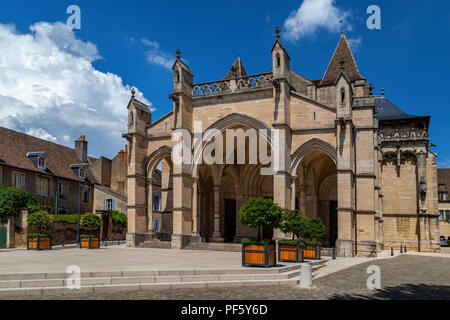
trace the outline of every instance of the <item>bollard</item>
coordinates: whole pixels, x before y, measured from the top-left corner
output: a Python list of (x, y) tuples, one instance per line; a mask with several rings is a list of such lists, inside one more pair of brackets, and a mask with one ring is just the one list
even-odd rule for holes
[(306, 263), (307, 264), (301, 264), (300, 283), (300, 288), (308, 288), (312, 287), (312, 270), (311, 265)]
[(407, 252), (407, 248), (405, 243), (404, 250), (405, 254)]
[(391, 247), (391, 256), (394, 256), (393, 247)]
[(402, 246), (401, 244), (400, 247), (400, 253), (403, 253)]
[(334, 246), (332, 249), (332, 259), (335, 260), (336, 258), (336, 249)]

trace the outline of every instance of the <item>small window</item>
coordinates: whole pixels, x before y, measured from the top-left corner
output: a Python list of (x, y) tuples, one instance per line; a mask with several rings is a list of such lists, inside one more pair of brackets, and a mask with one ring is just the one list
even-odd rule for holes
[(90, 202), (90, 191), (89, 187), (85, 187), (87, 188), (84, 188), (83, 195), (83, 202)]
[(68, 197), (68, 183), (64, 182), (59, 182), (59, 188), (58, 186), (59, 192), (59, 199), (67, 199)]
[(46, 159), (44, 157), (40, 156), (39, 158), (38, 156), (38, 168), (42, 170), (46, 170)]
[(156, 195), (153, 195), (152, 200), (152, 209), (156, 211), (160, 211), (160, 197)]
[(276, 58), (276, 67), (280, 67), (281, 63), (280, 57), (279, 53), (277, 53)]
[(443, 221), (444, 219), (445, 221), (445, 211), (443, 210), (439, 210), (439, 220)]
[(129, 114), (128, 125), (130, 125), (128, 126), (133, 125), (134, 121), (134, 115), (132, 110)]
[(160, 219), (153, 219), (153, 228), (154, 232), (160, 232)]
[(79, 176), (81, 179), (85, 179), (85, 175), (86, 173), (84, 168), (80, 168), (79, 171)]
[(345, 89), (343, 88), (341, 88), (341, 104), (344, 104), (345, 102)]
[(438, 194), (439, 201), (448, 201), (448, 192), (444, 191), (440, 191)]
[(12, 186), (17, 189), (24, 189), (25, 187), (25, 174), (23, 173), (17, 172), (13, 172), (12, 179)]
[(44, 196), (48, 196), (49, 194), (49, 179), (47, 178), (38, 176), (36, 182), (36, 191), (37, 195)]
[(445, 213), (445, 220), (450, 223), (450, 210), (446, 210)]

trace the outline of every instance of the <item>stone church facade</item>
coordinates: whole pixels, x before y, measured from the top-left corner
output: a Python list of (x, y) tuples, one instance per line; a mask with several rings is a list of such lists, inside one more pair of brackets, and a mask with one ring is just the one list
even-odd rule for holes
[[(128, 141), (129, 151), (128, 182), (128, 227), (127, 242), (129, 246), (139, 245), (146, 241), (169, 242), (172, 248), (182, 248), (205, 242), (238, 242), (244, 237), (256, 237), (256, 231), (239, 223), (239, 208), (251, 197), (270, 197), (284, 209), (299, 209), (307, 216), (321, 218), (327, 229), (326, 236), (321, 241), (324, 247), (336, 246), (339, 256), (367, 255), (385, 248), (407, 246), (410, 251), (439, 251), (439, 238), (436, 155), (429, 148), (428, 128), (431, 117), (407, 115), (383, 95), (374, 97), (371, 84), (360, 73), (346, 38), (343, 33), (322, 79), (309, 80), (290, 69), (290, 57), (280, 40), (278, 28), (277, 37), (271, 51), (272, 69), (268, 72), (248, 76), (239, 57), (223, 80), (195, 84), (192, 70), (181, 60), (179, 50), (173, 69), (173, 91), (169, 96), (173, 104), (173, 111), (153, 122), (148, 106), (138, 101), (133, 95), (127, 107), (129, 116), (128, 131), (124, 136)], [(196, 132), (195, 123), (201, 123), (203, 135), (199, 149), (203, 152), (225, 129), (242, 129), (241, 135), (245, 135), (249, 129), (265, 130), (280, 148), (269, 148), (277, 167), (270, 176), (261, 174), (262, 163), (179, 163), (172, 160), (172, 151), (177, 142), (171, 135), (176, 129), (184, 129), (191, 133)], [(152, 203), (152, 173), (161, 168), (161, 201), (158, 216), (158, 232), (154, 231), (155, 221)], [(267, 234), (275, 239), (290, 237), (278, 230), (269, 230)], [(249, 139), (245, 146), (247, 152), (253, 142)], [(225, 145), (235, 140), (225, 139)], [(263, 146), (259, 139), (258, 150)], [(195, 156), (193, 146), (190, 152)]]

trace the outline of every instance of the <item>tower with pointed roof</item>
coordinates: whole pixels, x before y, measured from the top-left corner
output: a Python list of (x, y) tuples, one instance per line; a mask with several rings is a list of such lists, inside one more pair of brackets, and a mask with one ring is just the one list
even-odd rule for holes
[[(344, 32), (343, 32), (321, 79), (310, 79), (291, 69), (291, 58), (281, 40), (278, 26), (271, 50), (272, 67), (270, 71), (249, 73), (239, 55), (222, 79), (195, 84), (193, 73), (182, 60), (179, 49), (173, 68), (173, 90), (169, 95), (171, 103), (167, 114), (156, 121), (150, 121), (148, 108), (133, 97), (128, 107), (130, 118), (127, 136), (130, 146), (130, 163), (128, 173), (129, 214), (128, 246), (143, 245), (157, 247), (212, 249), (215, 242), (228, 243), (224, 248), (236, 249), (241, 238), (256, 237), (258, 231), (241, 224), (238, 211), (248, 199), (261, 197), (273, 199), (282, 209), (300, 209), (306, 216), (320, 218), (326, 226), (326, 235), (320, 241), (324, 247), (336, 247), (338, 256), (371, 256), (385, 248), (407, 246), (410, 251), (438, 251), (439, 227), (437, 221), (436, 156), (430, 149), (431, 144), (428, 135), (430, 117), (409, 115), (396, 106), (384, 95), (374, 96), (373, 87), (361, 73)], [(151, 196), (151, 178), (156, 169), (161, 167), (162, 195), (161, 204), (156, 205)], [(182, 152), (190, 156), (189, 162), (177, 163), (172, 159), (172, 151), (178, 148), (176, 142), (181, 135), (190, 143)], [(262, 232), (265, 238), (283, 239), (292, 237), (276, 229)], [(257, 161), (251, 159), (256, 153)]]

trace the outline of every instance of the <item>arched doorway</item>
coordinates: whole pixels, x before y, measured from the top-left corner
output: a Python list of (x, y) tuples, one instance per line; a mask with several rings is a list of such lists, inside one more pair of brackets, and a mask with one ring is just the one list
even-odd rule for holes
[(296, 153), (293, 162), (294, 191), (295, 195), (291, 206), (301, 210), (306, 217), (317, 217), (321, 219), (326, 228), (326, 234), (324, 238), (319, 240), (323, 246), (334, 247), (338, 236), (337, 193), (337, 172), (335, 158), (335, 152), (333, 148), (324, 142), (315, 139), (301, 147)]
[[(258, 156), (256, 163), (250, 159), (252, 154), (260, 155), (261, 142), (264, 144), (270, 158), (270, 133), (268, 128), (258, 120), (236, 114), (232, 114), (221, 120), (211, 127), (217, 130), (210, 134), (206, 129), (205, 134), (206, 138), (201, 150), (205, 150), (206, 146), (214, 142), (217, 135), (221, 135), (223, 140), (223, 157), (221, 162), (209, 164), (202, 163), (193, 167), (193, 176), (198, 178), (199, 188), (198, 198), (199, 233), (205, 241), (214, 242), (239, 242), (243, 237), (256, 237), (256, 229), (246, 227), (239, 222), (239, 211), (242, 205), (251, 197), (273, 197), (273, 176), (261, 175), (261, 168), (270, 164), (262, 165)], [(233, 136), (227, 136), (226, 129), (234, 130), (239, 133)], [(268, 134), (261, 138), (258, 129), (266, 129)], [(227, 151), (228, 143), (233, 149), (233, 159)], [(242, 150), (238, 149), (240, 137), (244, 137)], [(244, 159), (238, 158), (245, 154)], [(212, 155), (216, 155), (217, 149)], [(253, 132), (257, 137), (251, 135)]]
[(155, 238), (164, 241), (171, 241), (171, 236), (173, 232), (173, 165), (171, 157), (171, 149), (167, 147), (162, 147), (154, 152), (149, 158), (147, 165), (147, 229), (149, 233), (153, 234)]

